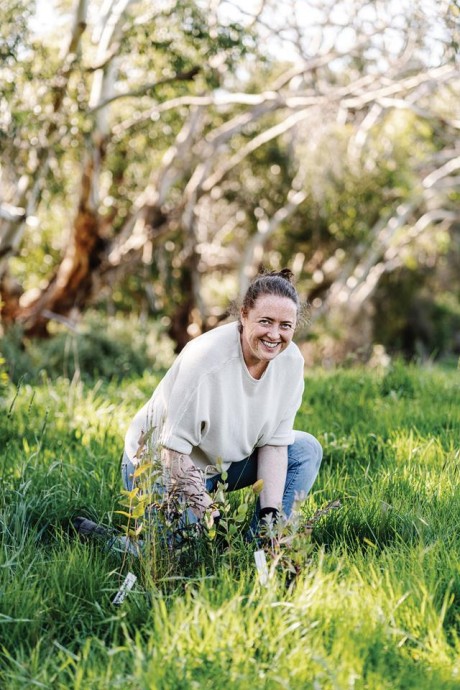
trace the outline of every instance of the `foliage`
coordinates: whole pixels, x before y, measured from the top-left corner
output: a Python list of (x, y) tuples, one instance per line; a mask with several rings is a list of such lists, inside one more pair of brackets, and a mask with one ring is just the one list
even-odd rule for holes
[[(459, 371), (399, 365), (391, 390), (403, 384), (411, 395), (385, 395), (385, 373), (365, 370), (309, 371), (304, 400), (295, 425), (318, 435), (326, 451), (318, 480), (302, 512), (306, 519), (330, 500), (340, 499), (343, 507), (322, 517), (314, 526), (311, 540), (305, 542), (301, 573), (289, 587), (280, 564), (265, 587), (257, 581), (252, 552), (236, 534), (227, 550), (217, 551), (210, 542), (200, 553), (202, 562), (188, 561), (172, 575), (149, 582), (139, 562), (104, 549), (100, 544), (81, 544), (64, 529), (71, 516), (85, 514), (109, 525), (119, 520), (119, 466), (123, 429), (157, 383), (158, 375), (89, 385), (64, 380), (17, 387), (10, 384), (0, 420), (0, 589), (0, 684), (13, 690), (26, 687), (157, 688), (294, 688), (413, 690), (453, 690), (458, 688), (460, 557), (457, 517), (460, 506), (457, 439), (460, 432), (458, 401)], [(138, 583), (119, 609), (110, 603), (129, 569), (138, 575)]]
[[(351, 2), (292, 2), (292, 11), (265, 0), (258, 10), (232, 8), (226, 3), (168, 0), (157, 6), (145, 1), (130, 3), (79, 2), (66, 14), (68, 3), (60, 4), (44, 32), (37, 36), (32, 4), (17, 0), (6, 0), (0, 28), (2, 141), (0, 220), (0, 286), (5, 304), (1, 317), (5, 328), (19, 320), (30, 333), (42, 335), (54, 313), (63, 316), (93, 306), (164, 317), (179, 349), (194, 333), (213, 326), (223, 315), (231, 287), (241, 291), (260, 265), (293, 266), (302, 292), (323, 311), (343, 311), (345, 339), (352, 330), (357, 311), (378, 311), (398, 288), (386, 277), (397, 271), (399, 282), (411, 300), (411, 272), (416, 272), (421, 288), (444, 293), (445, 273), (451, 274), (450, 291), (458, 292), (458, 200), (456, 107), (459, 83), (455, 63), (455, 10), (436, 3), (424, 8), (404, 0), (399, 6), (358, 0)], [(456, 324), (450, 310), (434, 312), (429, 326), (442, 331), (447, 354), (455, 351)], [(385, 345), (392, 340), (392, 328), (376, 317), (372, 320)], [(400, 332), (412, 325), (400, 309)]]
[(443, 261), (436, 266), (425, 266), (422, 271), (407, 267), (384, 278), (376, 294), (375, 302), (376, 312), (374, 332), (376, 340), (381, 343), (391, 355), (398, 353), (408, 358), (413, 357), (439, 359), (458, 356), (460, 345), (458, 341), (460, 330), (460, 317), (459, 298), (460, 294), (451, 271), (455, 271), (457, 267), (454, 261), (449, 269)]
[(158, 322), (146, 324), (145, 329), (138, 329), (138, 319), (132, 319), (130, 323), (126, 318), (108, 317), (99, 312), (88, 312), (75, 331), (59, 326), (54, 337), (46, 341), (24, 340), (20, 328), (11, 329), (0, 341), (0, 351), (3, 355), (9, 375), (17, 384), (22, 378), (31, 383), (36, 382), (44, 375), (49, 378), (64, 377), (71, 379), (75, 377), (93, 381), (99, 378), (112, 379), (121, 379), (139, 376), (150, 367), (167, 367), (172, 356), (172, 345)]
[(404, 364), (401, 360), (397, 360), (392, 362), (389, 368), (385, 373), (382, 382), (381, 390), (383, 395), (390, 395), (394, 397), (414, 397), (415, 391), (413, 381)]
[[(236, 505), (236, 499), (227, 494), (227, 473), (223, 471), (211, 503), (200, 522), (196, 520), (194, 508), (196, 508), (193, 498), (186, 498), (181, 490), (180, 483), (187, 480), (187, 474), (165, 490), (160, 448), (145, 436), (138, 455), (142, 458), (133, 473), (134, 487), (130, 490), (122, 490), (122, 500), (116, 514), (123, 516), (121, 528), (126, 536), (119, 541), (119, 550), (126, 552), (126, 548), (139, 555), (143, 581), (148, 588), (175, 577), (180, 578), (193, 573), (216, 555), (215, 549), (229, 548), (237, 543), (244, 548), (244, 541), (255, 506), (256, 498), (262, 487), (262, 482), (256, 482), (252, 489), (242, 493)], [(215, 509), (219, 510), (220, 518), (218, 524), (211, 515)], [(204, 482), (206, 478), (199, 477)]]
[(0, 399), (6, 391), (9, 378), (6, 369), (6, 363), (4, 358), (0, 354)]

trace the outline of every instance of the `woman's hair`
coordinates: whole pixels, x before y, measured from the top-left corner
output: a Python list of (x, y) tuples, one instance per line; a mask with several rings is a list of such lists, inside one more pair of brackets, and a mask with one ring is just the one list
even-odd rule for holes
[[(257, 300), (260, 296), (267, 295), (272, 295), (289, 298), (294, 302), (297, 312), (297, 321), (304, 321), (308, 312), (308, 307), (300, 302), (299, 296), (292, 282), (293, 274), (289, 269), (285, 268), (278, 272), (274, 271), (264, 271), (260, 273), (249, 286), (243, 298), (241, 305), (241, 309), (246, 313), (255, 306)], [(238, 329), (242, 333), (242, 326), (239, 307), (237, 303), (233, 303), (230, 313), (238, 316)]]
[(242, 310), (246, 313), (255, 306), (257, 299), (262, 295), (273, 295), (282, 297), (286, 297), (292, 300), (296, 306), (297, 312), (300, 310), (300, 301), (296, 290), (292, 282), (293, 274), (289, 269), (285, 268), (278, 272), (273, 271), (260, 273), (250, 285), (247, 290), (242, 302)]

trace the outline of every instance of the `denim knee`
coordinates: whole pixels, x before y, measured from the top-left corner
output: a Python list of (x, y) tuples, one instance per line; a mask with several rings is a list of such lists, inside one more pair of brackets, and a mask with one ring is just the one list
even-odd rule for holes
[(294, 502), (305, 498), (311, 489), (315, 481), (319, 471), (323, 453), (321, 445), (316, 438), (307, 432), (295, 431), (295, 440), (293, 444), (288, 447), (288, 464), (286, 482), (283, 498), (283, 509), (286, 515), (289, 516), (294, 506)]
[(323, 450), (321, 444), (311, 433), (295, 430), (295, 439), (293, 444), (288, 447), (288, 468), (290, 464), (297, 465), (307, 463), (311, 466), (312, 465), (318, 472), (323, 456)]

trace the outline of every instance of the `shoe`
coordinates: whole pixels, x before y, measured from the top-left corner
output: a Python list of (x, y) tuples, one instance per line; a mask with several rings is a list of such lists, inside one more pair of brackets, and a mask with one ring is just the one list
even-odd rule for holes
[(99, 525), (93, 521), (83, 517), (77, 517), (72, 520), (72, 527), (81, 539), (87, 540), (93, 537), (104, 541), (106, 546), (107, 550), (113, 550), (120, 553), (125, 553), (127, 552), (137, 558), (140, 556), (141, 550), (144, 543), (140, 540), (134, 542), (126, 536), (116, 534), (114, 530)]
[(113, 535), (113, 531), (98, 524), (84, 517), (77, 517), (72, 520), (72, 527), (79, 536), (85, 539), (94, 536), (102, 538), (107, 538)]

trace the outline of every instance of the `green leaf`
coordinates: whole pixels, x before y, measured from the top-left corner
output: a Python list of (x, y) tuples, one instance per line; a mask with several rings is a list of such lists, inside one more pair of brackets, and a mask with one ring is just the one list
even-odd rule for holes
[(135, 470), (133, 474), (133, 478), (135, 479), (137, 478), (146, 472), (152, 469), (152, 465), (149, 463), (145, 464), (143, 464), (138, 466)]
[(129, 499), (131, 500), (138, 494), (139, 488), (140, 487), (135, 487), (130, 491), (123, 489), (121, 492), (121, 494), (125, 496)]
[(115, 513), (118, 514), (122, 515), (130, 519), (132, 518), (132, 515), (129, 513), (125, 511), (120, 510), (116, 510)]
[(133, 519), (137, 519), (144, 516), (145, 510), (145, 506), (141, 503), (140, 502), (132, 511), (131, 516)]

